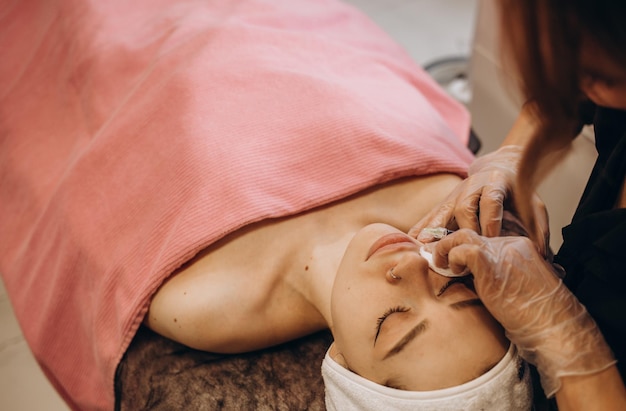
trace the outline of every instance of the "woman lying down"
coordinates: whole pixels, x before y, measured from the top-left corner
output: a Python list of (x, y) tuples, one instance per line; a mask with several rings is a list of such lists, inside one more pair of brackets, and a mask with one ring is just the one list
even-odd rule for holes
[(45, 374), (73, 410), (114, 409), (116, 372), (143, 322), (160, 334), (194, 348), (224, 353), (246, 352), (278, 344), (330, 327), (336, 340), (323, 365), (330, 409), (363, 398), (371, 405), (419, 402), (475, 404), (480, 407), (524, 409), (526, 373), (513, 380), (509, 378), (518, 361), (500, 329), (477, 300), (469, 284), (448, 281), (430, 271), (418, 252), (419, 244), (402, 234), (444, 198), (465, 175), (473, 157), (467, 148), (469, 117), (397, 44), (360, 12), (335, 0), (242, 0), (231, 2), (164, 0), (157, 2), (36, 0), (12, 3), (0, 19), (0, 44), (7, 45), (4, 61), (17, 62), (0, 69), (0, 108), (3, 134), (0, 143), (0, 227), (10, 240), (0, 244), (0, 272), (25, 338)]
[[(479, 410), (524, 410), (533, 407), (529, 370), (505, 337), (502, 329), (483, 306), (473, 290), (471, 277), (448, 278), (434, 272), (420, 253), (421, 244), (405, 234), (407, 223), (415, 218), (414, 212), (453, 186), (458, 178), (449, 174), (411, 179), (377, 188), (334, 205), (293, 217), (257, 225), (234, 234), (212, 246), (172, 276), (154, 296), (146, 321), (149, 327), (167, 337), (201, 350), (232, 353), (255, 350), (296, 338), (330, 326), (335, 341), (323, 361), (322, 370), (326, 387), (326, 405), (328, 410), (429, 410), (452, 409)], [(402, 229), (381, 223), (367, 224), (374, 219), (399, 225)]]

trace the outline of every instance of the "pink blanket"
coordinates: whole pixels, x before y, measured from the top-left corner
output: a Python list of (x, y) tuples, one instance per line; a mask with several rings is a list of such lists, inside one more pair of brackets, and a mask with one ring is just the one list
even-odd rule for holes
[(0, 7), (0, 270), (23, 332), (42, 369), (72, 409), (112, 409), (114, 399), (113, 386), (115, 368), (141, 322), (151, 296), (170, 273), (203, 248), (237, 228), (266, 218), (290, 215), (339, 199), (375, 184), (406, 176), (446, 171), (463, 175), (472, 157), (466, 147), (469, 115), (440, 89), (397, 45), (360, 13), (333, 0), (244, 0), (240, 1), (172, 0), (16, 0)]

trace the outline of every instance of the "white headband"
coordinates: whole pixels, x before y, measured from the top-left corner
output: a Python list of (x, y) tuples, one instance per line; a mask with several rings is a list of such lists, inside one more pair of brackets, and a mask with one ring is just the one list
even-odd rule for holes
[(333, 360), (327, 351), (322, 364), (322, 373), (325, 385), (327, 410), (331, 411), (398, 410), (396, 411), (411, 410), (439, 411), (444, 410), (479, 410), (510, 411), (530, 410), (532, 406), (532, 388), (529, 369), (526, 363), (518, 356), (515, 347), (511, 344), (509, 350), (498, 364), (482, 376), (458, 386), (432, 391), (407, 391), (390, 388), (370, 381), (348, 370)]

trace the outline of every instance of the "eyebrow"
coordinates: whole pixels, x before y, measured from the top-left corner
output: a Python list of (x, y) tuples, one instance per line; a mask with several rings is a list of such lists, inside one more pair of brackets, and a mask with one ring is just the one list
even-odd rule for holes
[[(424, 320), (420, 322), (402, 337), (387, 353), (383, 358), (383, 361), (402, 352), (407, 345), (416, 338), (424, 333), (428, 329), (430, 324), (428, 320)], [(453, 309), (458, 310), (473, 306), (484, 306), (481, 300), (477, 298), (471, 298), (473, 299), (464, 300), (450, 304), (449, 306)]]
[(452, 309), (459, 310), (467, 307), (476, 306), (484, 306), (483, 302), (480, 299), (476, 298), (472, 298), (474, 299), (470, 299), (457, 302), (450, 304), (449, 307), (454, 308)]
[(412, 341), (418, 336), (422, 334), (426, 331), (429, 326), (428, 320), (423, 320), (414, 327), (390, 349), (384, 357), (383, 360), (385, 360), (399, 353)]

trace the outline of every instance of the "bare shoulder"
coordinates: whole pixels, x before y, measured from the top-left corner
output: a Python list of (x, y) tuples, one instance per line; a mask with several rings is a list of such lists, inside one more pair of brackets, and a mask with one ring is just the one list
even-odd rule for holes
[(208, 248), (175, 273), (161, 286), (152, 299), (145, 322), (153, 331), (196, 349), (224, 353), (243, 352), (270, 346), (308, 334), (324, 328), (323, 319), (306, 298), (301, 295), (293, 283), (295, 263), (306, 248), (306, 243), (289, 235), (291, 227), (280, 221), (269, 221), (241, 229)]

